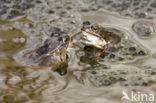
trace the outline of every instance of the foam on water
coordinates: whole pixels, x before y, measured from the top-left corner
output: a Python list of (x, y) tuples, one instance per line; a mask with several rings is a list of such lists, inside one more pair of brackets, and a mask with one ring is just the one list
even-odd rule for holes
[[(155, 32), (148, 38), (141, 38), (133, 31), (132, 26), (137, 22), (143, 20), (151, 22), (155, 25), (155, 17), (156, 12), (155, 5), (155, 0), (45, 0), (0, 0), (0, 18), (4, 21), (0, 22), (0, 29), (7, 30), (1, 34), (0, 35), (0, 86), (0, 102), (5, 103), (11, 103), (15, 102), (24, 103), (36, 103), (40, 102), (47, 103), (98, 103), (121, 103), (122, 91), (129, 93), (132, 91), (138, 91), (144, 93), (152, 93), (156, 95), (156, 64), (155, 66), (156, 58), (156, 36)], [(24, 66), (22, 64), (25, 58), (16, 61), (16, 58), (20, 52), (26, 49), (35, 48), (42, 44), (51, 34), (51, 27), (55, 26), (63, 30), (67, 31), (70, 37), (80, 32), (81, 23), (86, 20), (107, 27), (112, 27), (122, 31), (126, 37), (122, 43), (123, 48), (118, 51), (116, 55), (117, 58), (111, 60), (109, 57), (103, 58), (94, 58), (94, 53), (98, 52), (96, 51), (89, 52), (89, 56), (86, 57), (83, 49), (84, 45), (78, 43), (77, 45), (70, 44), (68, 50), (70, 59), (68, 65), (68, 70), (67, 75), (61, 76), (56, 72), (50, 70), (50, 68), (36, 68)], [(10, 41), (11, 36), (17, 36), (17, 38), (24, 37), (26, 38), (26, 43), (18, 48), (16, 48), (18, 45), (20, 40), (15, 39), (13, 43)], [(128, 51), (130, 47), (135, 47), (139, 56), (126, 56), (123, 54), (132, 51)], [(8, 43), (14, 45), (7, 50), (12, 51), (17, 51), (8, 55), (6, 51), (1, 50), (7, 48), (4, 43)], [(3, 43), (4, 46), (1, 46), (4, 39), (8, 41)], [(9, 28), (13, 28), (13, 31), (10, 31)], [(7, 38), (2, 38), (2, 36), (9, 37)], [(144, 52), (139, 53), (140, 49)], [(125, 59), (118, 58), (118, 56)], [(21, 35), (18, 35), (19, 31)], [(14, 31), (16, 31), (14, 35)]]

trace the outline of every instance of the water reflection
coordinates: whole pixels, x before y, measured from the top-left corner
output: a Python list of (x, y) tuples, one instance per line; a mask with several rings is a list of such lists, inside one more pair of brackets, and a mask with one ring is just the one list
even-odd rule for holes
[[(10, 22), (6, 21), (0, 21), (0, 103), (54, 103), (121, 103), (122, 92), (123, 90), (127, 92), (136, 91), (148, 93), (156, 93), (156, 43), (155, 45), (156, 36), (152, 34), (152, 38), (146, 39), (138, 38), (137, 34), (131, 28), (134, 23), (138, 21), (138, 19), (128, 17), (146, 18), (151, 17), (155, 18), (155, 9), (152, 9), (150, 15), (146, 15), (133, 6), (127, 6), (126, 8), (132, 8), (129, 10), (135, 12), (135, 9), (137, 9), (137, 13), (129, 13), (128, 9), (124, 10), (125, 8), (114, 4), (119, 2), (107, 0), (99, 0), (96, 2), (91, 2), (94, 0), (81, 0), (75, 1), (71, 0), (67, 1), (66, 0), (62, 1), (62, 0), (56, 2), (48, 0), (43, 2), (38, 0), (33, 8), (32, 5), (29, 10), (25, 11), (26, 15), (23, 19), (19, 20), (16, 17), (15, 21)], [(103, 26), (113, 27), (122, 29), (128, 36), (117, 49), (117, 51), (107, 55), (104, 52), (93, 47), (88, 47), (81, 44), (75, 45), (71, 43), (68, 49), (69, 58), (67, 71), (61, 71), (66, 74), (60, 75), (58, 72), (52, 71), (50, 67), (44, 68), (40, 67), (36, 68), (29, 66), (22, 66), (24, 58), (16, 62), (14, 57), (20, 51), (28, 47), (34, 47), (40, 44), (50, 36), (50, 27), (53, 26), (59, 27), (60, 29), (68, 31), (70, 36), (80, 32), (81, 25), (84, 20), (89, 20), (95, 23), (97, 23)], [(0, 9), (0, 14), (4, 13), (4, 17), (8, 15), (5, 12), (9, 5), (9, 0), (7, 5), (0, 4), (0, 7), (4, 8), (3, 13)], [(144, 0), (144, 2), (140, 2), (138, 6), (145, 5), (149, 0)], [(134, 3), (127, 1), (123, 1), (124, 5), (134, 4)], [(144, 6), (145, 10), (150, 9), (148, 4), (148, 7)], [(155, 19), (150, 18), (153, 23), (155, 23)], [(15, 8), (19, 10), (20, 9), (17, 5)], [(116, 13), (110, 12), (111, 10), (116, 11)], [(121, 16), (117, 14), (125, 15), (126, 17)], [(28, 2), (31, 0), (25, 0)], [(136, 7), (137, 3), (135, 3)]]

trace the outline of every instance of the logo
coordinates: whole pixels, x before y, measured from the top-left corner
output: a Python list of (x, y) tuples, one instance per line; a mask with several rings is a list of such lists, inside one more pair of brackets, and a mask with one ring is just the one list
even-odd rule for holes
[(122, 96), (121, 100), (123, 101), (124, 100), (130, 101), (143, 102), (154, 102), (155, 98), (154, 100), (154, 94), (150, 94), (138, 92), (130, 91), (132, 92), (128, 95), (125, 91), (122, 91), (123, 96)]

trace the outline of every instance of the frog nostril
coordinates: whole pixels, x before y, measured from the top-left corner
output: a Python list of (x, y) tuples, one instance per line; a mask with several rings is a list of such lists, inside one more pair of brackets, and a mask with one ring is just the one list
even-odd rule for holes
[(84, 20), (83, 25), (90, 25), (90, 22), (89, 21), (85, 21)]

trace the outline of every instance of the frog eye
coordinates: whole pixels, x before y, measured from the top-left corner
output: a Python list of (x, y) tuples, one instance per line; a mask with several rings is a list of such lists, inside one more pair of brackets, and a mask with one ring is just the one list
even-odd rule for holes
[(92, 31), (94, 32), (98, 32), (98, 27), (96, 26), (91, 26)]

